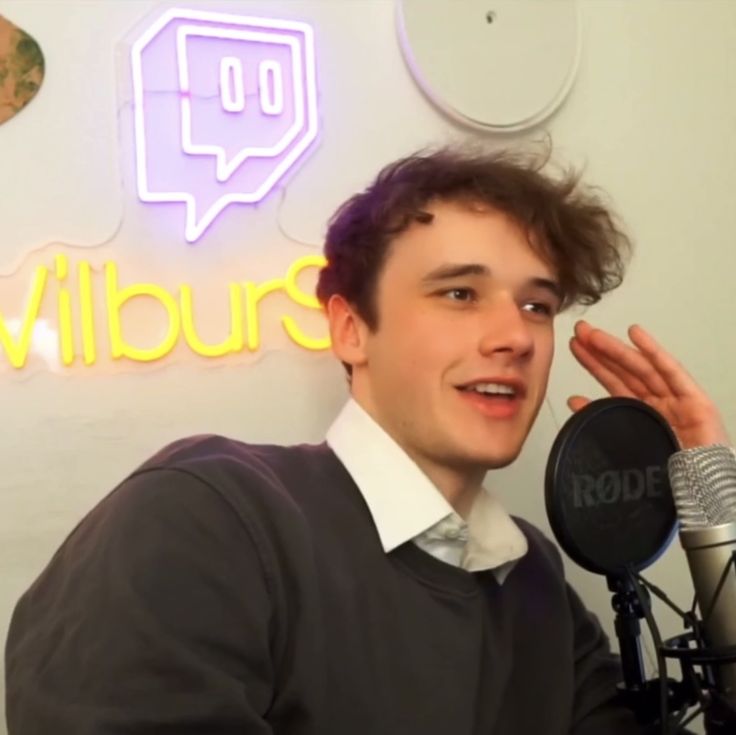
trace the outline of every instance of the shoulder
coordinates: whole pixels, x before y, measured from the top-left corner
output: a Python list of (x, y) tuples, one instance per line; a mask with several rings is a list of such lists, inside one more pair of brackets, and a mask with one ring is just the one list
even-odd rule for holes
[(283, 490), (291, 477), (306, 477), (323, 472), (335, 461), (331, 451), (324, 445), (300, 445), (288, 446), (247, 443), (217, 435), (199, 435), (178, 440), (164, 447), (140, 466), (132, 475), (168, 470), (188, 474), (205, 483), (226, 491), (235, 483), (241, 488), (243, 482), (255, 487), (264, 486), (276, 491)]
[(140, 557), (140, 568), (150, 565), (152, 557), (182, 558), (213, 559), (243, 558), (254, 552), (269, 577), (273, 571), (276, 545), (287, 547), (298, 557), (309, 544), (309, 530), (292, 488), (291, 475), (307, 478), (335, 461), (328, 448), (319, 446), (289, 447), (247, 444), (219, 436), (194, 436), (174, 442), (160, 450), (129, 475), (91, 509), (70, 534), (63, 545), (62, 556), (80, 558), (89, 554), (112, 555), (132, 561)]
[(178, 440), (164, 447), (131, 473), (103, 502), (118, 504), (175, 505), (190, 503), (202, 506), (220, 505), (242, 519), (249, 519), (262, 514), (288, 514), (298, 511), (298, 486), (318, 482), (319, 477), (332, 471), (336, 459), (326, 445), (305, 445), (289, 446), (250, 444), (216, 435), (199, 435)]
[(138, 471), (158, 467), (175, 467), (197, 471), (207, 471), (216, 466), (225, 466), (234, 471), (238, 469), (245, 471), (263, 469), (269, 467), (276, 468), (295, 463), (308, 464), (323, 461), (325, 454), (329, 452), (324, 445), (309, 445), (305, 444), (288, 446), (281, 445), (248, 443), (216, 434), (203, 434), (183, 438), (166, 445), (141, 465)]

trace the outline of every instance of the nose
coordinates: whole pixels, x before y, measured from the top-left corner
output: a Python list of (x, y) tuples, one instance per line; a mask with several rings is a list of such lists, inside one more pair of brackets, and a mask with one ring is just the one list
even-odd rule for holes
[(496, 353), (508, 353), (515, 357), (528, 357), (533, 354), (534, 344), (532, 333), (530, 326), (519, 306), (512, 297), (500, 296), (482, 313), (482, 322), (479, 343), (479, 352), (486, 357)]

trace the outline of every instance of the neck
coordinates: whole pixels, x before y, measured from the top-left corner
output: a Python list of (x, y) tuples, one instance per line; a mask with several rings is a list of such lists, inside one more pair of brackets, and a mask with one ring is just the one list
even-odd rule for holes
[(461, 517), (466, 518), (475, 499), (480, 491), (486, 470), (477, 466), (459, 465), (451, 465), (430, 457), (407, 446), (392, 428), (380, 420), (373, 402), (361, 394), (353, 383), (352, 397), (394, 440), (429, 479), (453, 508)]
[(450, 467), (436, 463), (424, 457), (417, 456), (404, 448), (411, 458), (437, 488), (454, 509), (457, 514), (466, 519), (474, 502), (481, 489), (485, 474), (484, 470)]

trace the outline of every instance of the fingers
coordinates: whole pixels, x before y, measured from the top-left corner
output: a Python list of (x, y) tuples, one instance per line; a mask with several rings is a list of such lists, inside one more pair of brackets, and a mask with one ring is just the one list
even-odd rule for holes
[[(575, 335), (570, 341), (570, 348), (577, 360), (614, 396), (629, 396), (640, 399), (660, 412), (671, 425), (682, 447), (687, 448), (728, 441), (728, 436), (716, 406), (677, 360), (665, 351), (646, 330), (637, 325), (631, 326), (628, 331), (633, 347), (604, 331), (582, 321), (575, 324)], [(568, 405), (574, 412), (587, 405), (587, 399), (581, 396), (573, 396), (568, 399)]]
[[(672, 379), (674, 366), (661, 357), (669, 357), (641, 327), (628, 331), (637, 348), (632, 347), (610, 334), (600, 329), (595, 329), (585, 322), (578, 322), (575, 327), (575, 335), (592, 358), (596, 359), (604, 365), (608, 372), (615, 377), (619, 385), (624, 385), (637, 397), (642, 398), (648, 395), (653, 395), (661, 398), (673, 394), (673, 387), (659, 368), (663, 367)], [(646, 351), (639, 349), (639, 344), (646, 346)]]
[(613, 396), (637, 397), (637, 395), (607, 362), (586, 347), (580, 339), (574, 338), (570, 340), (570, 348), (576, 358), (585, 369)]
[(650, 393), (649, 389), (635, 376), (628, 372), (622, 370), (612, 361), (602, 356), (600, 352), (594, 349), (588, 349), (576, 338), (571, 338), (570, 343), (570, 348), (574, 355), (585, 369), (589, 372), (613, 395), (624, 395), (642, 398)]
[(651, 362), (673, 394), (679, 397), (703, 392), (701, 388), (678, 361), (664, 350), (648, 332), (638, 325), (632, 325), (628, 331), (629, 336), (633, 343)]

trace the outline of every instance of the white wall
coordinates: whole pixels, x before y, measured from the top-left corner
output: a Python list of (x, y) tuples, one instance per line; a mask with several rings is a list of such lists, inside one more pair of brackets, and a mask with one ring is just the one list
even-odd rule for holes
[[(300, 18), (312, 22), (317, 32), (322, 129), (319, 145), (290, 183), (285, 198), (273, 196), (253, 216), (237, 205), (224, 213), (210, 251), (194, 250), (161, 235), (158, 215), (135, 199), (125, 127), (130, 106), (119, 98), (121, 39), (157, 3), (138, 1), (4, 0), (0, 12), (39, 39), (47, 59), (47, 75), (40, 94), (23, 113), (0, 128), (0, 312), (10, 310), (4, 299), (33, 249), (50, 258), (60, 243), (78, 247), (79, 258), (101, 249), (122, 264), (149, 249), (151, 268), (157, 274), (169, 262), (194, 275), (204, 268), (227, 276), (231, 263), (279, 275), (293, 258), (317, 251), (327, 218), (339, 202), (364, 185), (383, 163), (426, 144), (462, 138), (514, 144), (530, 136), (484, 136), (447, 120), (430, 105), (409, 76), (398, 48), (393, 5), (389, 0), (272, 0), (200, 3), (198, 7)], [(588, 319), (621, 335), (631, 322), (641, 322), (678, 356), (720, 404), (732, 434), (736, 434), (736, 382), (734, 378), (736, 315), (733, 295), (736, 170), (736, 4), (728, 0), (583, 0), (584, 46), (578, 79), (564, 107), (546, 124), (562, 160), (585, 164), (588, 179), (607, 190), (636, 238), (638, 248), (625, 285), (586, 314)], [(0, 631), (5, 631), (13, 606), (78, 519), (123, 476), (166, 441), (195, 432), (220, 432), (251, 441), (319, 441), (346, 394), (341, 372), (329, 356), (286, 347), (266, 350), (254, 362), (204, 367), (201, 362), (171, 360), (158, 368), (64, 373), (39, 370), (1, 373), (0, 478)], [(512, 510), (545, 527), (542, 480), (548, 448), (568, 414), (564, 399), (571, 393), (603, 394), (566, 351), (575, 314), (559, 318), (557, 356), (545, 409), (519, 462), (487, 480), (502, 491)], [(691, 590), (683, 557), (676, 544), (649, 574), (682, 605), (690, 604)], [(610, 631), (612, 616), (604, 581), (569, 565), (570, 578)], [(678, 626), (662, 612), (665, 633), (674, 634)], [(260, 249), (244, 256), (246, 245)]]

